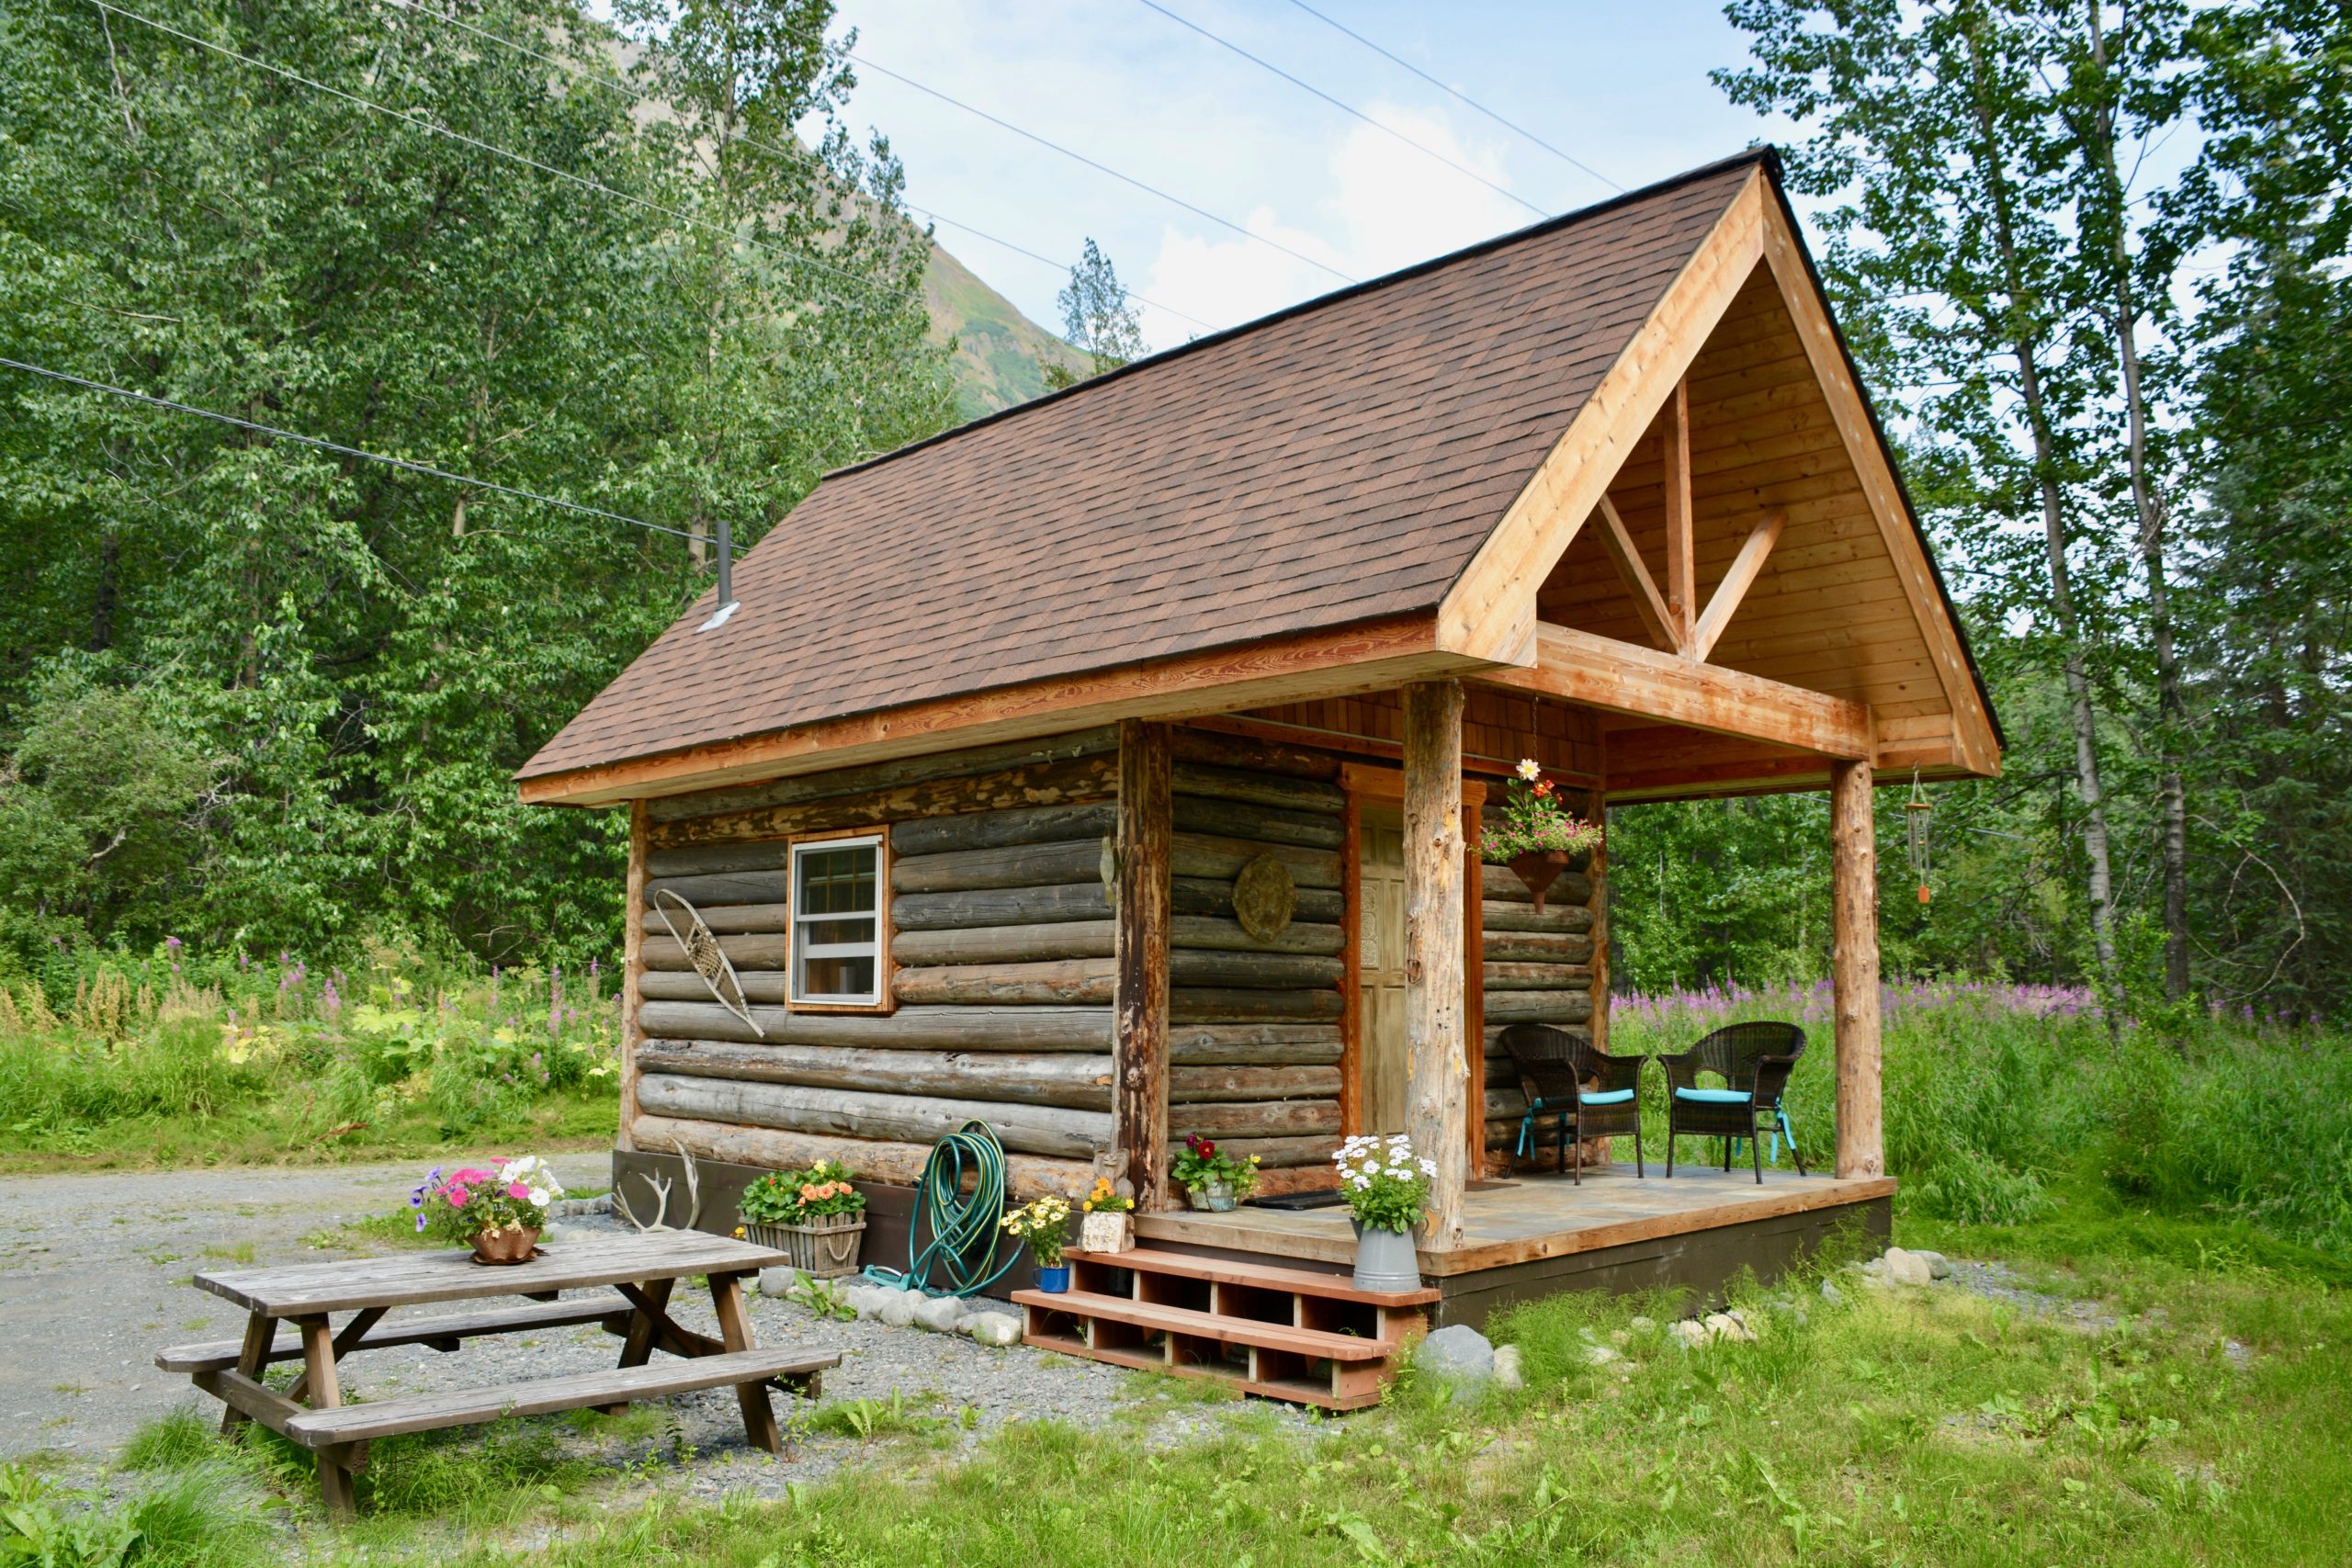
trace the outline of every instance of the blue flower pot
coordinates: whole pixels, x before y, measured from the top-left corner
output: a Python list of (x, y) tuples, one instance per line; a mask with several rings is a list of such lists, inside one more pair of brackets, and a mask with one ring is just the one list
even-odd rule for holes
[(1071, 1270), (1068, 1263), (1050, 1267), (1041, 1266), (1035, 1269), (1035, 1285), (1038, 1290), (1050, 1293), (1066, 1293), (1069, 1290)]

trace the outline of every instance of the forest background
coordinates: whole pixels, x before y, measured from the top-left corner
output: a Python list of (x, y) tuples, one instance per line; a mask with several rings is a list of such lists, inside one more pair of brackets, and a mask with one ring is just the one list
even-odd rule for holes
[[(716, 519), (753, 544), (829, 469), (944, 428), (958, 416), (953, 355), (925, 309), (926, 233), (910, 219), (888, 138), (849, 128), (854, 70), (825, 0), (627, 0), (607, 28), (558, 1), (199, 3), (150, 10), (34, 0), (0, 18), (0, 355), (660, 525), (673, 534), (439, 480), (0, 367), (0, 979), (67, 996), (106, 954), (345, 955), (390, 946), (464, 965), (585, 965), (619, 949), (619, 819), (518, 806), (509, 773), (707, 585)], [(2335, 1021), (2352, 1008), (2352, 763), (2343, 747), (2352, 509), (2351, 12), (2327, 0), (2218, 5), (1735, 0), (1752, 58), (1718, 85), (1804, 130), (1786, 152), (1842, 317), (1939, 546), (2008, 736), (2001, 780), (1881, 794), (1889, 972), (2079, 987), (2121, 1014)], [(1827, 822), (1818, 797), (1788, 795), (1612, 812), (1619, 984), (1641, 991), (1812, 981), (1827, 969)], [(1140, 348), (1111, 265), (1090, 246), (1068, 295), (1077, 369), (1102, 369)], [(1905, 852), (1924, 815), (1926, 865)]]

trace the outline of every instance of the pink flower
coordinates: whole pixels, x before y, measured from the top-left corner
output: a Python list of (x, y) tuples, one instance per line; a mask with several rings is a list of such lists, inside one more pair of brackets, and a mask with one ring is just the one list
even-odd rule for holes
[(528, 1189), (523, 1184), (519, 1182), (510, 1183), (507, 1195), (511, 1198), (518, 1201), (526, 1199), (528, 1194)]
[(465, 1168), (458, 1171), (452, 1179), (458, 1182), (469, 1184), (480, 1184), (488, 1182), (492, 1178), (491, 1173), (478, 1168)]
[(446, 1194), (452, 1207), (462, 1208), (469, 1201), (470, 1194), (466, 1187), (454, 1183), (446, 1190)]

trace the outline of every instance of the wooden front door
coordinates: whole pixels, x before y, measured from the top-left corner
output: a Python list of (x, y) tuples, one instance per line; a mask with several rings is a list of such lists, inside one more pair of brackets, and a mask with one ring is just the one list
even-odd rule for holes
[(1357, 1059), (1361, 1077), (1362, 1131), (1389, 1134), (1405, 1131), (1409, 1079), (1405, 1010), (1405, 875), (1401, 811), (1394, 807), (1365, 805), (1359, 827), (1358, 1011)]

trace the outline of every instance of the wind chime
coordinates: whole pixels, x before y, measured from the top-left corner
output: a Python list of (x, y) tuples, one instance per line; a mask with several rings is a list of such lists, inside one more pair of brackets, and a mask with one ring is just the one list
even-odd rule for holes
[(1917, 771), (1915, 767), (1911, 795), (1905, 803), (1909, 863), (1917, 886), (1917, 901), (1924, 906), (1931, 901), (1930, 879), (1931, 863), (1929, 826), (1934, 806), (1926, 798)]

